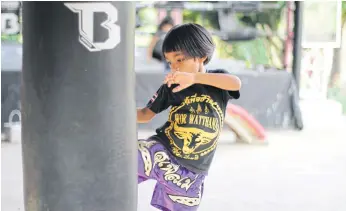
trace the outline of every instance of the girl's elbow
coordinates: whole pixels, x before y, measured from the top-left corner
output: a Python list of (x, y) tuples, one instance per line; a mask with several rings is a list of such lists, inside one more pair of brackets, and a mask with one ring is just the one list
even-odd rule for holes
[(242, 86), (242, 82), (241, 82), (240, 78), (237, 77), (237, 81), (236, 79), (237, 83), (236, 81), (237, 90), (240, 90), (241, 86)]
[(242, 82), (241, 82), (240, 78), (239, 78), (235, 76), (233, 80), (232, 87), (230, 87), (230, 91), (235, 91), (240, 90), (241, 86), (242, 86)]

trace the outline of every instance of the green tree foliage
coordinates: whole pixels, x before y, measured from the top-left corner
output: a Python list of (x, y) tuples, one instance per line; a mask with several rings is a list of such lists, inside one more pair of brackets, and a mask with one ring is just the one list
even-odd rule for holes
[(344, 25), (346, 21), (346, 1), (343, 1), (342, 4), (342, 18)]
[[(280, 5), (280, 9), (268, 10), (263, 12), (247, 14), (236, 14), (240, 24), (249, 27), (253, 27), (273, 34), (273, 36), (260, 38), (250, 41), (234, 42), (230, 44), (220, 40), (216, 36), (214, 39), (217, 45), (217, 53), (220, 58), (230, 58), (244, 61), (248, 64), (262, 64), (268, 66), (274, 66), (281, 69), (283, 65), (282, 62), (284, 41), (276, 34), (280, 27), (282, 28), (284, 20), (282, 19), (285, 10), (286, 2), (276, 2)], [(217, 29), (219, 28), (217, 12), (195, 12), (186, 10), (183, 14), (184, 22), (193, 22), (198, 23), (210, 29)]]

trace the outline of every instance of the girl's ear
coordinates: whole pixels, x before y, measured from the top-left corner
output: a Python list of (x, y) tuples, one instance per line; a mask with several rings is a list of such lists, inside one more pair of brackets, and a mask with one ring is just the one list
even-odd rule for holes
[(199, 63), (205, 64), (204, 63), (204, 62), (207, 58), (207, 56), (200, 58), (199, 59)]

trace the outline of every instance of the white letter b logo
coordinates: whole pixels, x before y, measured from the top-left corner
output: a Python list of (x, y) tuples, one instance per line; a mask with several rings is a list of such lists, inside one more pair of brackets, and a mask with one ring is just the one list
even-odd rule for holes
[[(110, 3), (65, 3), (64, 5), (69, 8), (72, 12), (78, 13), (79, 19), (79, 34), (80, 32), (79, 41), (90, 51), (98, 51), (115, 48), (120, 42), (121, 37), (120, 36), (120, 27), (114, 23), (118, 20), (118, 13), (117, 9)], [(104, 12), (107, 16), (107, 20), (100, 24), (102, 27), (108, 30), (109, 37), (106, 41), (102, 42), (94, 42), (94, 12)]]

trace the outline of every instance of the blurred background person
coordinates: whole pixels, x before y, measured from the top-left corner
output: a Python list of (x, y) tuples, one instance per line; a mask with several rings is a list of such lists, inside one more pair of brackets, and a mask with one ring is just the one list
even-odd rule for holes
[(153, 36), (149, 45), (147, 49), (147, 60), (150, 61), (154, 58), (155, 59), (159, 61), (164, 63), (164, 67), (165, 67), (164, 71), (169, 73), (170, 69), (169, 64), (166, 62), (163, 56), (162, 51), (162, 47), (163, 41), (166, 35), (171, 28), (175, 25), (173, 20), (170, 16), (166, 16), (161, 22), (158, 27), (158, 29), (154, 36)]

